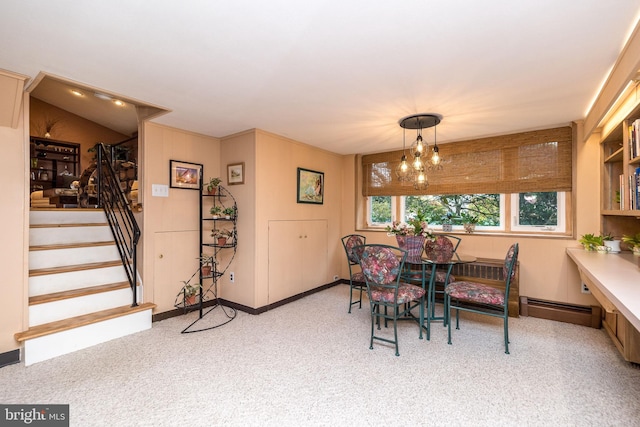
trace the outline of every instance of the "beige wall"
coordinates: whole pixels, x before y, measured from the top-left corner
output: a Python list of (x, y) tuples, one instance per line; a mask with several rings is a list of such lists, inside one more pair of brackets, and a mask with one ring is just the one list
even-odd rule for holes
[(0, 170), (0, 182), (4, 183), (0, 214), (0, 231), (4, 244), (0, 246), (0, 259), (2, 259), (2, 279), (0, 283), (0, 291), (2, 295), (2, 308), (0, 312), (0, 354), (20, 347), (12, 335), (23, 330), (27, 324), (28, 293), (26, 285), (27, 281), (28, 247), (28, 190), (29, 186), (28, 175), (29, 153), (28, 136), (25, 131), (24, 118), (28, 116), (28, 96), (25, 96), (17, 128), (13, 128), (0, 126), (0, 141), (2, 142), (3, 166)]
[[(222, 138), (221, 143), (220, 177), (223, 181), (222, 185), (226, 187), (236, 200), (238, 210), (237, 231), (238, 243), (235, 257), (228, 271), (233, 271), (235, 276), (235, 282), (230, 284), (228, 275), (223, 276), (219, 283), (219, 291), (222, 298), (250, 307), (256, 307), (256, 294), (255, 285), (258, 277), (261, 273), (256, 267), (256, 151), (255, 147), (256, 135), (255, 129), (243, 132)], [(227, 165), (244, 162), (244, 184), (227, 185)], [(222, 256), (229, 257), (229, 250), (222, 251)]]
[(199, 267), (197, 259), (199, 252), (199, 191), (186, 189), (169, 188), (169, 197), (151, 197), (152, 184), (170, 185), (169, 178), (170, 160), (175, 160), (203, 164), (203, 175), (205, 182), (212, 176), (221, 176), (220, 165), (220, 143), (219, 139), (150, 123), (145, 123), (142, 132), (141, 162), (143, 197), (143, 228), (141, 241), (143, 256), (140, 270), (144, 286), (144, 301), (158, 304), (155, 313), (173, 310), (175, 298), (182, 286), (181, 281), (188, 280)]

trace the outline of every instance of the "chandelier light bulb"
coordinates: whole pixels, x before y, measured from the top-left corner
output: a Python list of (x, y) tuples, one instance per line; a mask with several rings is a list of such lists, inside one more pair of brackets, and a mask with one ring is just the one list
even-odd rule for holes
[(440, 164), (441, 159), (439, 155), (439, 150), (437, 146), (436, 145), (433, 149), (433, 155), (432, 153), (431, 161), (433, 165), (437, 165)]

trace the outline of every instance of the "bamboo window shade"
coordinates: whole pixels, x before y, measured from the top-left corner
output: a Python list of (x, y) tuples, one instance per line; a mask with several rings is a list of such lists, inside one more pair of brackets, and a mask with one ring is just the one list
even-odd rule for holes
[[(397, 180), (394, 172), (403, 154), (402, 150), (362, 156), (363, 186), (363, 196), (387, 196), (432, 194), (436, 195), (457, 194), (489, 194), (535, 192), (572, 191), (572, 129), (568, 126), (557, 128), (450, 143), (438, 145), (443, 162), (443, 168), (439, 170), (427, 171), (429, 185), (426, 190), (415, 190), (412, 182), (402, 183)], [(407, 150), (408, 157), (412, 154)]]

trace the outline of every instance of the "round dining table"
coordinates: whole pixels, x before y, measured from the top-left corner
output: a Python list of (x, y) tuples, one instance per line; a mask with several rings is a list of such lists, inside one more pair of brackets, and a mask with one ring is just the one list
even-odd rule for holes
[[(419, 279), (422, 288), (426, 290), (427, 300), (427, 316), (421, 314), (420, 318), (426, 322), (426, 330), (427, 340), (430, 340), (430, 326), (432, 320), (442, 320), (445, 327), (447, 319), (446, 307), (442, 317), (435, 317), (435, 293), (436, 271), (438, 267), (444, 267), (446, 271), (445, 285), (448, 282), (453, 266), (457, 264), (464, 264), (476, 262), (477, 258), (475, 256), (454, 252), (451, 257), (441, 257), (437, 255), (430, 258), (424, 253), (419, 257), (407, 257), (405, 262), (406, 270), (403, 276), (404, 281), (417, 282)], [(416, 276), (416, 272), (421, 273)]]

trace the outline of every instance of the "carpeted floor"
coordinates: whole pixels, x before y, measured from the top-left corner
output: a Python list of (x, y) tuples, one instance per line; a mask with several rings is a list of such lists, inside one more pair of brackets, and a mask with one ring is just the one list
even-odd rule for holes
[[(155, 323), (151, 330), (27, 367), (21, 364), (0, 368), (0, 403), (70, 404), (71, 426), (292, 426), (363, 426), (385, 424), (451, 426), (557, 426), (640, 426), (640, 370), (623, 360), (603, 330), (525, 317), (510, 320), (511, 355), (504, 354), (500, 319), (461, 314), (461, 330), (453, 330), (453, 345), (446, 344), (446, 328), (434, 323), (430, 342), (418, 339), (418, 326), (412, 322), (400, 323), (400, 357), (395, 357), (393, 347), (379, 343), (369, 350), (370, 319), (367, 305), (348, 314), (348, 286), (340, 285), (257, 316), (239, 313), (236, 319), (221, 328), (192, 334), (179, 334), (195, 317), (196, 313)], [(214, 312), (203, 321), (215, 321)]]

